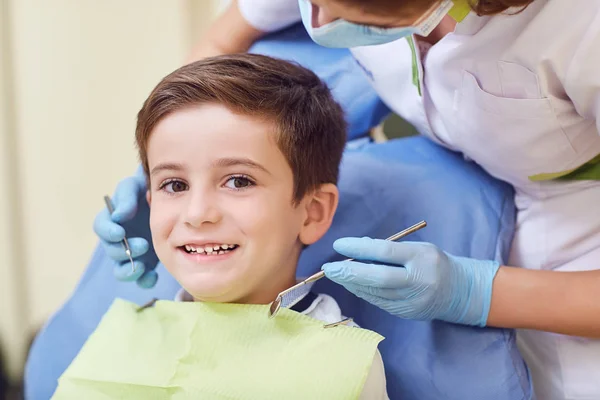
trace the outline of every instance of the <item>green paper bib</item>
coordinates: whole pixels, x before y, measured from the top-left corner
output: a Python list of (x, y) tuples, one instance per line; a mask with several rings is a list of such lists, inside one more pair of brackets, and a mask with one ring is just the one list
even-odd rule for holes
[(325, 328), (323, 322), (287, 309), (282, 309), (275, 319), (268, 319), (268, 306), (160, 301), (151, 308), (136, 313), (137, 305), (117, 298), (76, 358), (61, 377), (53, 399), (83, 399), (87, 400), (122, 399), (229, 399), (266, 399), (355, 399), (359, 397), (375, 356), (378, 343), (384, 338), (378, 334), (364, 329), (344, 326)]

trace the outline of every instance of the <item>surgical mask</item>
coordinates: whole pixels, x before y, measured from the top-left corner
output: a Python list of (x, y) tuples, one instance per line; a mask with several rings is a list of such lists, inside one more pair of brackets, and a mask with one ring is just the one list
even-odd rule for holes
[(426, 13), (424, 17), (420, 19), (412, 26), (392, 28), (383, 28), (358, 24), (339, 19), (319, 27), (313, 27), (313, 4), (308, 0), (299, 0), (299, 4), (303, 23), (306, 29), (313, 41), (325, 47), (336, 48), (347, 48), (383, 44), (414, 34), (425, 36), (429, 35), (440, 22), (453, 6), (452, 0), (444, 0), (440, 3), (436, 5)]

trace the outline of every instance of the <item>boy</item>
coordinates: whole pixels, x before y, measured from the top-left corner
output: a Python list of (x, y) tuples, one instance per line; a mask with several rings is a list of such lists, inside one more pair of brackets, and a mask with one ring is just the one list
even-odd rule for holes
[[(155, 251), (162, 263), (183, 288), (175, 300), (215, 303), (270, 304), (280, 292), (296, 283), (296, 267), (302, 249), (320, 239), (330, 227), (338, 202), (337, 178), (346, 137), (346, 127), (341, 108), (333, 99), (326, 85), (311, 71), (290, 63), (259, 55), (241, 54), (210, 58), (180, 68), (163, 79), (149, 96), (138, 115), (136, 141), (148, 184), (147, 200), (150, 205), (150, 224)], [(307, 292), (292, 306), (293, 310), (329, 324), (345, 319), (333, 297)], [(387, 399), (382, 359), (377, 351), (359, 398), (372, 400)]]
[[(274, 300), (278, 293), (296, 283), (296, 267), (302, 248), (319, 240), (329, 228), (338, 203), (337, 178), (346, 138), (346, 126), (341, 108), (333, 99), (326, 85), (311, 71), (286, 62), (259, 55), (241, 54), (206, 59), (181, 68), (165, 78), (150, 95), (138, 115), (136, 138), (142, 164), (148, 178), (148, 201), (150, 205), (150, 223), (155, 251), (161, 261), (183, 288), (177, 299), (198, 301), (267, 304)], [(343, 320), (340, 309), (331, 297), (309, 293), (294, 306), (297, 311), (329, 323)], [(369, 399), (386, 398), (382, 361), (378, 353), (363, 393)]]

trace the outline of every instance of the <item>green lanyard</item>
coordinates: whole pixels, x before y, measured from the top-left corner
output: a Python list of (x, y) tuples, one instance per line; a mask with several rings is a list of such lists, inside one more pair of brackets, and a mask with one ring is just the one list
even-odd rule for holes
[[(416, 87), (418, 91), (419, 96), (422, 96), (422, 92), (421, 88), (420, 79), (419, 65), (417, 53), (416, 48), (416, 44), (413, 36), (411, 35), (406, 38), (410, 47), (412, 55), (412, 82)], [(470, 6), (467, 0), (453, 0), (454, 5), (447, 14), (452, 18), (458, 23), (462, 22), (470, 12), (471, 10)]]
[(447, 14), (452, 18), (458, 23), (462, 22), (467, 16), (471, 12), (471, 7), (467, 0), (453, 0), (454, 6)]
[(545, 173), (534, 175), (529, 177), (529, 181), (538, 181), (561, 180), (565, 181), (586, 180), (600, 180), (600, 154), (593, 159), (578, 167), (570, 170), (554, 173)]

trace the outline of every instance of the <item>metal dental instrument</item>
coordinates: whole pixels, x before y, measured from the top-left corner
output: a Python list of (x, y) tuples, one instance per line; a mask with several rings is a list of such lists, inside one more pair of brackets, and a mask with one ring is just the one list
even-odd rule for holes
[[(325, 275), (324, 271), (320, 271), (302, 281), (295, 285), (279, 293), (276, 298), (271, 304), (269, 311), (269, 318), (274, 317), (281, 308), (284, 296), (292, 292), (300, 287), (309, 283), (314, 282), (324, 277)], [(406, 236), (423, 228), (427, 225), (426, 221), (422, 221), (414, 225), (387, 238), (386, 241), (395, 241)], [(349, 259), (345, 261), (352, 261), (355, 259)]]
[[(121, 242), (121, 243), (132, 265), (132, 272), (135, 272), (135, 266), (134, 262), (132, 258), (132, 253), (128, 242), (126, 236)], [(107, 194), (104, 198), (105, 203), (108, 210), (111, 215), (113, 214), (114, 210), (111, 199)]]
[(342, 325), (347, 325), (352, 322), (353, 322), (353, 319), (351, 318), (346, 318), (340, 321), (324, 325), (324, 328), (331, 328)]

